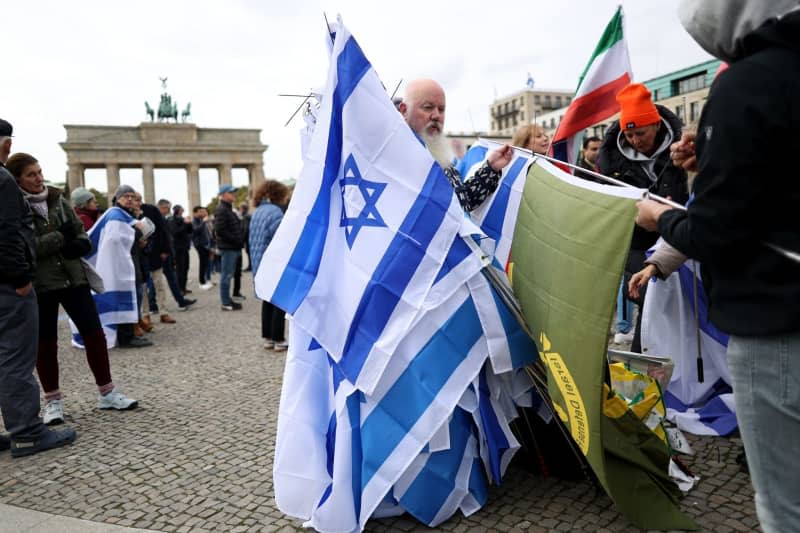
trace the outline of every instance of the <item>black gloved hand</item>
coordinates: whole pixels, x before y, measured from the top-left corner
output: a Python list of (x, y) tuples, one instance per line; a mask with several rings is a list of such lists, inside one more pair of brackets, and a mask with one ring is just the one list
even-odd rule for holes
[(73, 239), (65, 244), (62, 248), (61, 251), (62, 256), (67, 259), (75, 259), (82, 257), (90, 252), (92, 248), (91, 242), (86, 239)]
[(77, 231), (74, 223), (70, 221), (66, 221), (57, 229), (64, 237), (65, 243), (72, 241), (77, 237)]

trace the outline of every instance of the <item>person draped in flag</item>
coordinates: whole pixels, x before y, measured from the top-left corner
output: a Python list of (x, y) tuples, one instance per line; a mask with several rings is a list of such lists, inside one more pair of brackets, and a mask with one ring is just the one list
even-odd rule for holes
[(57, 329), (59, 306), (63, 308), (76, 325), (83, 339), (87, 360), (98, 388), (98, 408), (124, 410), (135, 408), (138, 402), (125, 396), (117, 389), (112, 381), (106, 339), (80, 258), (91, 251), (92, 245), (83, 228), (83, 224), (59, 189), (45, 185), (41, 167), (34, 157), (25, 153), (16, 153), (9, 158), (6, 165), (33, 209), (37, 262), (34, 281), (38, 303), (39, 334), (36, 367), (46, 402), (43, 420), (46, 425), (62, 424), (64, 420), (62, 395), (59, 384), (58, 345)]
[(453, 188), (460, 203), (465, 211), (472, 211), (478, 208), (496, 189), (500, 179), (502, 170), (511, 160), (513, 152), (509, 144), (488, 153), (487, 163), (479, 168), (471, 179), (463, 182), (460, 175), (453, 165), (454, 154), (446, 138), (442, 135), (444, 125), (446, 105), (444, 89), (435, 81), (430, 79), (417, 79), (408, 83), (403, 100), (399, 105), (399, 110), (412, 130), (421, 140), (439, 163)]
[(682, 253), (702, 263), (703, 281), (709, 296), (709, 320), (730, 335), (727, 352), (737, 416), (754, 489), (756, 510), (762, 529), (767, 533), (797, 530), (800, 519), (800, 493), (796, 466), (800, 428), (800, 270), (796, 257), (800, 252), (800, 223), (795, 210), (800, 197), (795, 164), (788, 156), (800, 145), (800, 111), (795, 100), (800, 88), (800, 9), (796, 1), (751, 2), (727, 0), (682, 1), (678, 14), (688, 33), (708, 52), (731, 65), (715, 81), (701, 116), (696, 138), (686, 137), (672, 147), (675, 162), (698, 172), (693, 187), (694, 199), (685, 212), (653, 201), (639, 202), (637, 224), (661, 232), (665, 240)]
[[(671, 165), (669, 146), (681, 137), (682, 126), (678, 117), (667, 108), (653, 103), (650, 91), (642, 84), (634, 83), (623, 88), (616, 97), (621, 109), (619, 119), (607, 130), (598, 154), (598, 167), (600, 172), (636, 187), (649, 190), (663, 197), (670, 197), (674, 201), (684, 205), (688, 199), (687, 173), (684, 169)], [(633, 234), (628, 258), (626, 263), (623, 287), (624, 297), (628, 299), (627, 289), (629, 278), (644, 268), (645, 252), (656, 243), (659, 234), (636, 226)], [(631, 350), (635, 352), (641, 352), (641, 333), (640, 320), (636, 320)], [(642, 305), (647, 291), (643, 290), (639, 299), (633, 299), (637, 304)]]

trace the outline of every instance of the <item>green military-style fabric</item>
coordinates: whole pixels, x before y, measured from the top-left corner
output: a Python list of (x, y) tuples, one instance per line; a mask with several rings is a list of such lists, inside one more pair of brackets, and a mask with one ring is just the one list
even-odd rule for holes
[[(610, 423), (603, 415), (603, 378), (607, 363), (606, 356), (608, 333), (635, 220), (635, 202), (642, 196), (638, 190), (596, 184), (570, 176), (546, 162), (539, 160), (530, 167), (520, 207), (512, 245), (511, 274), (513, 288), (548, 371), (548, 390), (557, 412), (609, 495), (626, 515), (639, 526), (652, 529), (691, 528), (693, 524), (675, 505), (673, 495), (649, 476), (630, 475), (630, 469), (622, 468), (617, 456), (609, 456), (604, 432)], [(659, 510), (644, 516), (632, 512), (631, 497), (642, 509)], [(623, 449), (617, 441), (612, 450)], [(650, 465), (660, 470), (663, 465)], [(643, 484), (653, 489), (642, 490)]]

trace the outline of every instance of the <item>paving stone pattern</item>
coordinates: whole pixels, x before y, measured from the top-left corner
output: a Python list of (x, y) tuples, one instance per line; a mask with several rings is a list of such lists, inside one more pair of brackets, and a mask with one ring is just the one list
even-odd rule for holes
[[(260, 302), (254, 299), (251, 279), (248, 273), (242, 284), (248, 297), (241, 312), (221, 312), (217, 290), (199, 291), (195, 284), (196, 310), (174, 313), (177, 325), (156, 324), (153, 348), (111, 351), (112, 375), (117, 385), (127, 394), (140, 400), (141, 408), (126, 413), (96, 410), (96, 388), (82, 352), (69, 347), (67, 322), (59, 323), (61, 379), (67, 423), (80, 433), (74, 446), (12, 461), (8, 452), (0, 453), (0, 503), (103, 523), (173, 532), (204, 531), (293, 531), (302, 529), (302, 522), (285, 516), (275, 506), (271, 473), (279, 398), (285, 356), (263, 349), (260, 337)], [(439, 528), (456, 533), (490, 531), (637, 531), (589, 481), (573, 482), (534, 476), (512, 465), (501, 487), (492, 487), (486, 507), (469, 517), (456, 516)], [(685, 462), (703, 480), (682, 502), (682, 508), (697, 519), (704, 530), (723, 533), (758, 529), (750, 480), (734, 461), (742, 446), (738, 438), (689, 438), (697, 454)], [(408, 517), (370, 521), (368, 531), (425, 531), (429, 529)]]

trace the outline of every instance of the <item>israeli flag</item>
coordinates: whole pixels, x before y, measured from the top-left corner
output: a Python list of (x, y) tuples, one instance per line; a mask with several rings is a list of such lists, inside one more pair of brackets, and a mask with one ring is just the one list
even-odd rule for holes
[[(256, 294), (292, 314), (297, 325), (310, 333), (341, 368), (348, 380), (365, 393), (373, 392), (391, 355), (419, 313), (460, 229), (467, 221), (451, 187), (442, 170), (394, 108), (379, 79), (356, 42), (340, 21), (335, 34), (328, 78), (302, 173), (283, 223), (265, 253), (256, 276)], [(464, 281), (476, 273), (477, 266), (460, 272)]]
[[(664, 397), (667, 408), (667, 418), (677, 424), (680, 429), (694, 434), (705, 435), (728, 435), (737, 428), (732, 392), (732, 379), (727, 362), (727, 350), (728, 336), (719, 330), (708, 320), (707, 299), (701, 280), (695, 278), (695, 272), (699, 275), (699, 263), (689, 260), (665, 280), (652, 279), (648, 287), (642, 314), (642, 351), (650, 355), (671, 357), (675, 365), (672, 377)], [(699, 383), (697, 369), (697, 332), (695, 314), (695, 285), (697, 289), (699, 320), (700, 349), (703, 361), (704, 381)]]
[[(501, 270), (505, 270), (510, 260), (511, 243), (515, 227), (521, 199), (529, 168), (535, 158), (525, 151), (514, 149), (512, 160), (502, 171), (500, 183), (494, 193), (479, 207), (470, 213), (470, 217), (491, 242), (481, 242), (481, 248), (494, 256), (493, 264)], [(459, 164), (458, 169), (463, 179), (468, 179), (486, 162), (488, 152), (497, 145), (480, 138), (467, 152)]]
[[(135, 231), (132, 226), (137, 221), (122, 208), (112, 207), (102, 215), (88, 233), (92, 246), (92, 252), (84, 258), (97, 272), (103, 280), (105, 291), (101, 294), (93, 293), (96, 308), (106, 336), (108, 348), (116, 346), (116, 324), (125, 323), (134, 323), (138, 321), (138, 305), (137, 301), (134, 266), (130, 252), (135, 238)], [(74, 324), (70, 321), (73, 345), (83, 348), (83, 342)]]

